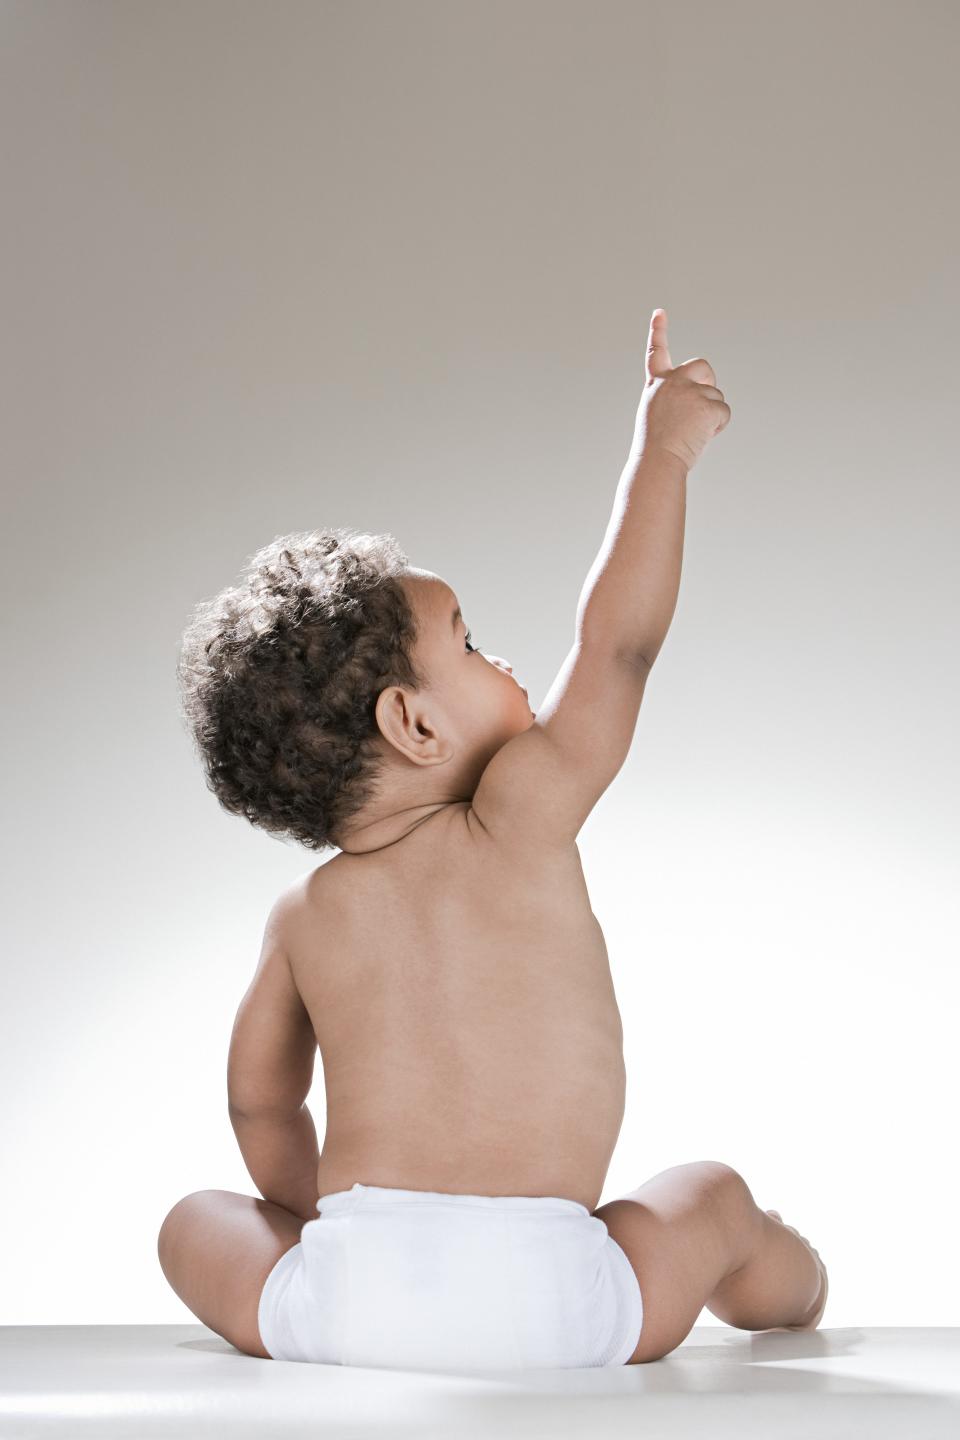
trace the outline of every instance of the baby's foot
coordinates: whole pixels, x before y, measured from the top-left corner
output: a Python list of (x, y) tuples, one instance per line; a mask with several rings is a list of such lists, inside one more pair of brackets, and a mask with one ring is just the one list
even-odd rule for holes
[(803, 1322), (775, 1328), (791, 1331), (802, 1331), (815, 1329), (819, 1323), (825, 1309), (828, 1291), (828, 1281), (827, 1272), (817, 1250), (793, 1227), (785, 1224), (780, 1213), (775, 1210), (768, 1210), (764, 1212), (782, 1224), (805, 1244), (814, 1256), (821, 1275), (821, 1288), (813, 1305), (811, 1312)]

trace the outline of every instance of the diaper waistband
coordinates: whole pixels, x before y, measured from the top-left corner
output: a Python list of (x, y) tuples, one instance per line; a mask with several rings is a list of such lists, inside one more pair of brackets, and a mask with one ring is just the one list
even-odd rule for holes
[(571, 1214), (590, 1217), (585, 1205), (563, 1197), (545, 1196), (494, 1196), (424, 1191), (364, 1185), (357, 1181), (350, 1189), (320, 1197), (316, 1203), (317, 1210), (326, 1213), (361, 1207), (396, 1205), (430, 1205), (457, 1209), (468, 1208), (496, 1211), (521, 1215), (525, 1213), (538, 1217), (548, 1214)]

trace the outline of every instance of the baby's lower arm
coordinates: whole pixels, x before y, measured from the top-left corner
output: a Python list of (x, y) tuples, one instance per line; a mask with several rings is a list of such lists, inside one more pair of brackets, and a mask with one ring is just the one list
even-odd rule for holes
[(687, 469), (679, 459), (664, 451), (632, 455), (620, 477), (611, 517), (603, 543), (582, 588), (577, 615), (578, 635), (588, 643), (602, 644), (652, 665), (664, 641), (676, 607), (680, 581), (684, 535)]
[(247, 1169), (264, 1199), (284, 1207), (305, 1220), (317, 1219), (316, 1209), (319, 1148), (315, 1125), (309, 1110), (305, 1104), (293, 1115), (280, 1117), (266, 1114), (243, 1115), (231, 1110), (230, 1120)]

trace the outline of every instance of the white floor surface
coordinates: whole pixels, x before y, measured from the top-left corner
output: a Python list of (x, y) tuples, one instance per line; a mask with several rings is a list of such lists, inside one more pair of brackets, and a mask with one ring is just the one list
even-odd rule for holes
[(155, 1437), (362, 1437), (529, 1437), (616, 1440), (648, 1436), (783, 1440), (787, 1437), (875, 1440), (960, 1440), (960, 1328), (828, 1328), (809, 1334), (749, 1333), (722, 1327), (697, 1327), (678, 1350), (657, 1363), (613, 1369), (452, 1375), (281, 1362), (246, 1357), (205, 1327), (197, 1325), (0, 1326), (0, 1437), (5, 1440), (58, 1436), (71, 1440), (151, 1440)]

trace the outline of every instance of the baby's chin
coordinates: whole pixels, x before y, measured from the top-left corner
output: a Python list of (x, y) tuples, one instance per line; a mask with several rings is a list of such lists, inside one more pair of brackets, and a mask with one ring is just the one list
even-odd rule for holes
[(529, 729), (535, 722), (535, 712), (528, 706), (525, 714), (522, 718), (516, 733), (522, 733)]
[(499, 721), (487, 735), (486, 742), (477, 747), (485, 751), (488, 759), (505, 744), (518, 735), (524, 733), (535, 723), (535, 712), (531, 709), (525, 696), (518, 692), (516, 700), (511, 702), (501, 713)]

